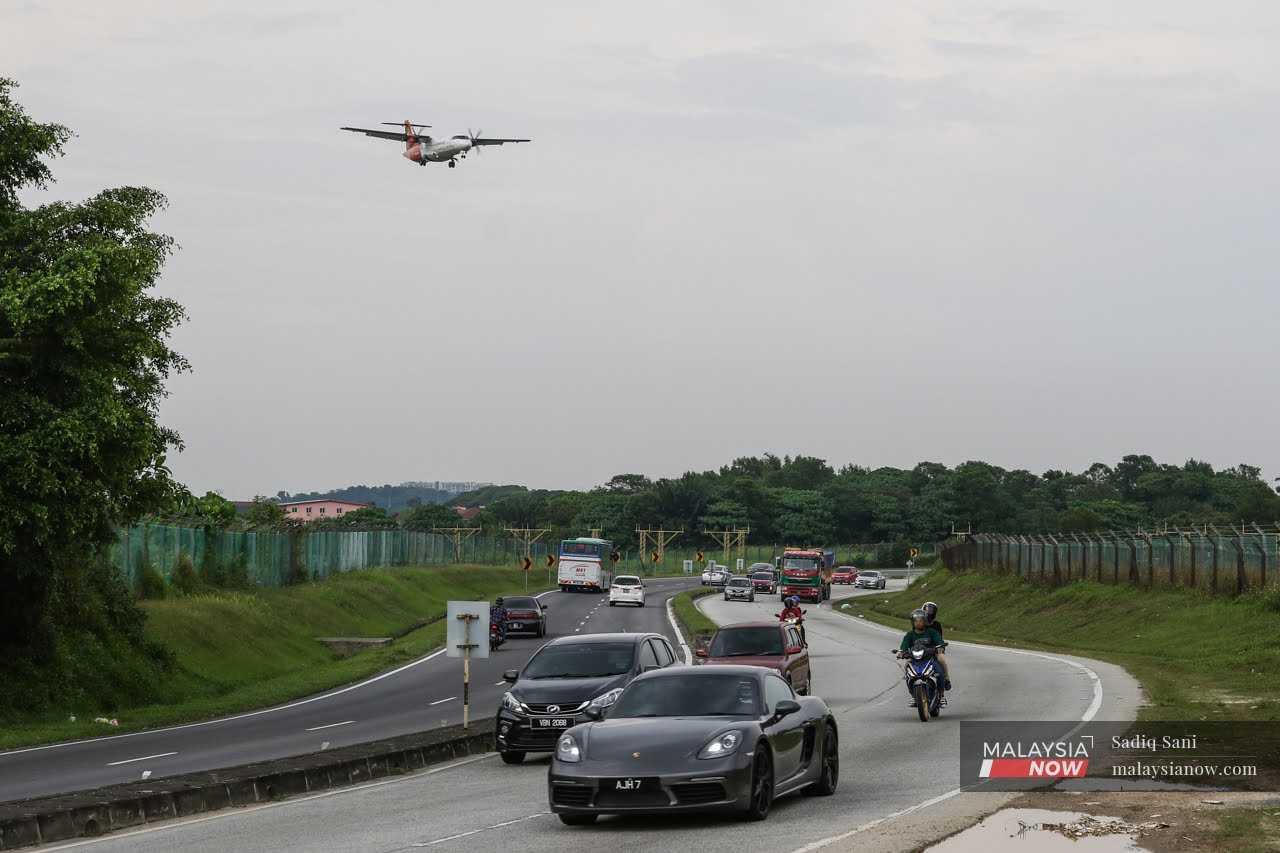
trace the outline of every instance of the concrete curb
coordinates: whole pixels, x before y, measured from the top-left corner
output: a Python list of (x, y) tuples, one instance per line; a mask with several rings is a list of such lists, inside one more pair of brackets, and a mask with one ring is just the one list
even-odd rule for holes
[(155, 822), (265, 802), (357, 784), (384, 777), (409, 773), (452, 759), (492, 751), (494, 743), (494, 718), (475, 720), (467, 731), (455, 726), (311, 754), (242, 766), (111, 786), (76, 793), (0, 804), (0, 851), (59, 841), (95, 836)]

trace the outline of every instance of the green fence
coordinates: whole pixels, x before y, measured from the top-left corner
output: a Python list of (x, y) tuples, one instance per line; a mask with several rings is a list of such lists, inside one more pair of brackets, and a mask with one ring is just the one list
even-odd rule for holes
[[(454, 540), (448, 535), (404, 530), (334, 531), (230, 531), (160, 524), (141, 524), (120, 530), (117, 542), (108, 550), (108, 558), (131, 584), (136, 584), (144, 567), (150, 564), (169, 580), (180, 555), (187, 554), (198, 570), (243, 566), (250, 582), (261, 587), (283, 586), (293, 577), (323, 578), (335, 573), (369, 568), (454, 563), (517, 564), (523, 555), (523, 545), (508, 539), (473, 536), (460, 542), (460, 554), (455, 554)], [(546, 554), (546, 544), (535, 542), (532, 549), (535, 560)]]
[(972, 534), (949, 541), (943, 548), (943, 563), (954, 570), (982, 568), (1015, 573), (1026, 578), (1056, 585), (1084, 579), (1145, 587), (1189, 587), (1217, 593), (1235, 594), (1276, 585), (1280, 571), (1280, 525), (1252, 526), (1230, 529), (1208, 525), (1195, 528), (1172, 528), (1157, 531), (1012, 535), (998, 534)]

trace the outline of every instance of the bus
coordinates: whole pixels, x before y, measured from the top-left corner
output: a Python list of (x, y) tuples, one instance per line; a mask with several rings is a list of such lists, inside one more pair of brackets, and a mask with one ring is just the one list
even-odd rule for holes
[(581, 591), (599, 593), (609, 589), (611, 577), (611, 555), (614, 547), (610, 541), (591, 537), (561, 540), (559, 554), (558, 585), (562, 592)]

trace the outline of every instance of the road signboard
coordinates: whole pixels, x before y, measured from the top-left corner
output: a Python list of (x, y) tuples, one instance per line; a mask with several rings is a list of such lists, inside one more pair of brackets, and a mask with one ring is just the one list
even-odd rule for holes
[(448, 601), (447, 606), (446, 622), (447, 626), (446, 653), (448, 657), (466, 657), (464, 653), (469, 651), (471, 658), (489, 658), (488, 630), (489, 603), (484, 601)]
[(521, 565), (521, 570), (527, 573), (530, 569), (532, 565), (532, 560), (527, 556), (522, 558)]
[(683, 562), (683, 572), (685, 575), (689, 575), (693, 574), (693, 560), (685, 559)]

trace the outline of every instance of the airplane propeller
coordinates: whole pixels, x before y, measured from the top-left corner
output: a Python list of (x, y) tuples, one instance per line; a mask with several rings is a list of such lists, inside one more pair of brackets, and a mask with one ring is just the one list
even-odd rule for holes
[(477, 139), (483, 137), (483, 130), (474, 133), (469, 127), (468, 129), (468, 136), (472, 144), (472, 149), (478, 153), (482, 146), (478, 146), (475, 144)]

